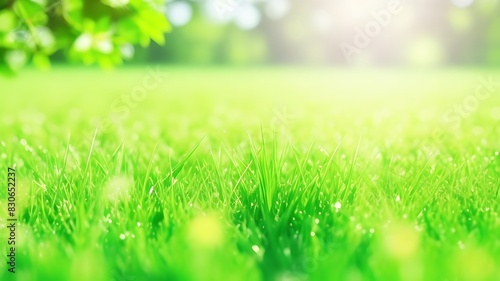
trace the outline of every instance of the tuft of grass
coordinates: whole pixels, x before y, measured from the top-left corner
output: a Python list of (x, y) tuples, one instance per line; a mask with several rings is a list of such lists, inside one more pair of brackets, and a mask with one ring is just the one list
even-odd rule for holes
[[(133, 107), (126, 118), (117, 118), (109, 130), (101, 131), (98, 126), (101, 120), (113, 114), (113, 102), (140, 82), (145, 72), (138, 68), (110, 74), (81, 70), (56, 69), (49, 75), (26, 72), (25, 77), (2, 81), (0, 135), (0, 170), (15, 165), (17, 173), (17, 214), (19, 219), (16, 275), (9, 275), (5, 263), (0, 263), (0, 280), (117, 280), (489, 280), (497, 280), (500, 275), (500, 199), (499, 118), (497, 113), (500, 102), (498, 95), (494, 95), (463, 119), (459, 127), (451, 127), (441, 117), (473, 91), (476, 76), (482, 71), (435, 70), (428, 73), (417, 72), (312, 70), (277, 68), (248, 70), (212, 69), (208, 72), (187, 68), (169, 68), (172, 80), (151, 91), (147, 99)], [(6, 210), (7, 195), (4, 187), (0, 192), (0, 210)], [(6, 211), (0, 215), (0, 225), (6, 225)]]

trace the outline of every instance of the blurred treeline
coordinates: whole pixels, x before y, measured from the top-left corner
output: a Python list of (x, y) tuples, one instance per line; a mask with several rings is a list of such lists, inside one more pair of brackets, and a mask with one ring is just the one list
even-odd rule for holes
[[(283, 64), (346, 65), (351, 63), (344, 56), (339, 46), (343, 42), (352, 44), (356, 34), (355, 27), (361, 28), (374, 18), (372, 14), (384, 9), (389, 1), (379, 1), (369, 7), (356, 10), (356, 15), (345, 14), (339, 3), (344, 0), (311, 0), (305, 1), (291, 0), (285, 15), (278, 19), (269, 18), (265, 12), (268, 1), (250, 2), (231, 2), (235, 11), (242, 5), (251, 5), (261, 12), (258, 25), (254, 28), (245, 30), (240, 28), (229, 19), (224, 22), (217, 22), (207, 16), (207, 10), (214, 6), (214, 1), (237, 1), (235, 0), (215, 0), (197, 2), (178, 0), (168, 4), (184, 2), (192, 9), (188, 22), (179, 27), (174, 25), (171, 32), (167, 33), (165, 47), (154, 44), (145, 49), (136, 48), (132, 63), (205, 64)], [(371, 38), (371, 43), (355, 56), (354, 63), (385, 65), (428, 64), (433, 65), (461, 65), (500, 66), (500, 0), (477, 0), (468, 7), (458, 7), (448, 0), (442, 1), (418, 1), (400, 0), (401, 12), (393, 16), (389, 25), (382, 28), (380, 34)]]

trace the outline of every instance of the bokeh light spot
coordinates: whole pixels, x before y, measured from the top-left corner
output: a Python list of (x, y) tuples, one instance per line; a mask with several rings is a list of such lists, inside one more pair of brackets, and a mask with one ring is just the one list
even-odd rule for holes
[(451, 1), (455, 6), (459, 7), (464, 8), (468, 7), (473, 4), (474, 0), (451, 0)]
[(191, 5), (185, 2), (177, 1), (175, 2), (169, 3), (167, 6), (166, 13), (167, 17), (172, 25), (177, 26), (181, 26), (185, 25), (191, 20), (193, 12), (192, 11)]
[(244, 30), (249, 30), (253, 29), (258, 26), (261, 20), (261, 16), (260, 12), (255, 6), (251, 5), (245, 5), (237, 9), (234, 20), (235, 24), (240, 28)]

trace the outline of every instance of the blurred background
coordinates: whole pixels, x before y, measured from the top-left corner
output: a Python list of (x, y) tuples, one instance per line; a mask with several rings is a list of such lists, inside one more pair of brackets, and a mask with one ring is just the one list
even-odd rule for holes
[[(0, 0), (0, 58), (7, 50), (17, 50), (5, 53), (5, 59), (12, 69), (18, 69), (27, 59), (22, 50), (37, 54), (33, 59), (35, 63), (43, 68), (47, 65), (45, 56), (49, 56), (52, 62), (64, 62), (66, 58), (79, 57), (87, 64), (97, 61), (103, 66), (116, 64), (122, 57), (136, 63), (167, 63), (173, 65), (252, 65), (273, 64), (351, 66), (491, 66), (500, 66), (500, 0), (444, 0), (440, 1), (424, 0), (375, 0), (371, 1), (349, 0), (169, 0), (117, 0), (85, 1), (60, 0), (28, 1)], [(128, 12), (135, 9), (139, 11), (134, 19), (120, 17), (124, 15), (134, 16)], [(20, 20), (24, 23), (17, 29), (8, 25)], [(6, 7), (16, 11), (15, 15), (1, 10)], [(31, 13), (23, 14), (27, 2)], [(143, 36), (149, 36), (156, 42), (148, 46), (149, 39)], [(151, 8), (160, 14), (146, 12)], [(54, 45), (59, 49), (54, 54)], [(96, 52), (91, 51), (92, 43)]]
[(194, 1), (177, 0), (167, 2), (165, 13), (173, 27), (172, 31), (166, 35), (166, 46), (152, 45), (145, 49), (136, 48), (133, 62), (161, 62), (173, 64), (303, 64), (317, 65), (430, 66), (465, 65), (500, 66), (500, 0), (445, 0), (441, 1), (423, 0), (416, 1), (404, 0), (378, 0), (372, 1), (350, 0), (203, 0)]

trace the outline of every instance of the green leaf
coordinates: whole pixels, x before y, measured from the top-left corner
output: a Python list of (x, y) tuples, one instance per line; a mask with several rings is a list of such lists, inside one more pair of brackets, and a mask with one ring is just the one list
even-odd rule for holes
[(78, 30), (82, 30), (83, 14), (83, 1), (79, 0), (63, 0), (63, 16), (65, 20)]
[(100, 56), (98, 60), (99, 65), (104, 69), (112, 69), (114, 66), (114, 64), (112, 60), (109, 56), (103, 56), (105, 55), (101, 56)]
[(103, 18), (100, 18), (96, 23), (94, 32), (109, 32), (111, 29), (111, 22), (109, 18), (107, 17)]
[(130, 46), (138, 44), (146, 48), (152, 40), (161, 45), (165, 43), (165, 32), (170, 30), (170, 26), (163, 12), (164, 8), (163, 0), (101, 0), (97, 1), (67, 0), (10, 0), (8, 4), (0, 8), (0, 63), (14, 72), (30, 61), (40, 69), (46, 69), (50, 68), (49, 56), (61, 49), (69, 60), (91, 64), (97, 63), (106, 68), (117, 65), (122, 63), (124, 58), (130, 58), (133, 53), (133, 47), (121, 51), (121, 46)]
[(3, 10), (5, 11), (0, 11), (0, 32), (8, 32), (15, 28), (16, 26), (16, 16), (12, 11), (8, 10)]
[(163, 14), (156, 12), (152, 10), (146, 10), (139, 12), (138, 16), (134, 17), (134, 21), (139, 27), (144, 34), (146, 34), (157, 43), (161, 45), (165, 44), (164, 33), (170, 30), (170, 26), (166, 18)]
[(141, 37), (141, 30), (138, 25), (134, 22), (134, 20), (130, 18), (126, 18), (126, 19), (119, 21), (116, 26), (116, 31), (117, 35), (116, 37), (116, 41), (118, 44), (133, 43), (138, 43)]
[(124, 8), (129, 4), (129, 0), (102, 0), (101, 2), (106, 5), (115, 8)]
[(45, 24), (47, 20), (47, 16), (44, 10), (44, 6), (38, 3), (28, 0), (19, 0), (15, 2), (14, 7), (15, 12), (19, 15), (26, 25), (31, 26)]
[(38, 53), (34, 55), (32, 60), (36, 67), (43, 70), (49, 70), (51, 66), (50, 60), (49, 59), (46, 55)]

